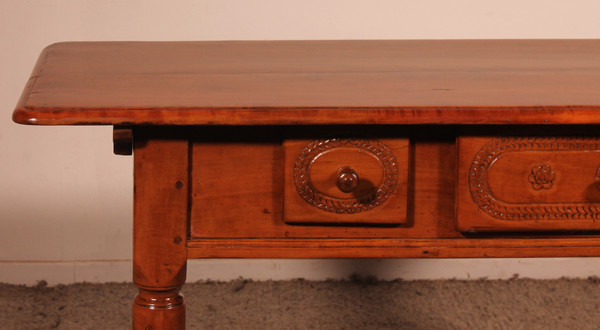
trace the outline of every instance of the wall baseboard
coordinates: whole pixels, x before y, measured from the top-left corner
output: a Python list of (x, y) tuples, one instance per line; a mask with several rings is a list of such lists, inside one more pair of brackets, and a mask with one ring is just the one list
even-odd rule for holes
[[(301, 259), (297, 260), (283, 259), (272, 260), (264, 259), (221, 259), (189, 260), (187, 282), (203, 280), (226, 281), (241, 278), (256, 280), (287, 280), (301, 278), (308, 280), (347, 279), (351, 276), (372, 277), (383, 280), (430, 280), (453, 279), (461, 280), (486, 279), (510, 279), (515, 277), (541, 279), (574, 278), (586, 278), (592, 276), (600, 276), (600, 258), (533, 258), (529, 259)], [(21, 285), (34, 285), (43, 280), (49, 285), (66, 284), (81, 282), (96, 283), (119, 282), (131, 282), (132, 262), (128, 260), (94, 261), (20, 262), (16, 261), (0, 262), (0, 282)]]

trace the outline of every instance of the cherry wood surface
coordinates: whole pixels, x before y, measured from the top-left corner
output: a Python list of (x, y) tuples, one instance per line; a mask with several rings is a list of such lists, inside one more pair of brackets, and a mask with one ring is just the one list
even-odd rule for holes
[(448, 123), (462, 124), (577, 123), (600, 123), (600, 40), (480, 40), (398, 41), (240, 41), (218, 42), (73, 42), (53, 44), (43, 51), (13, 115), (15, 122), (31, 124), (193, 125), (200, 124), (413, 124)]
[(188, 257), (193, 258), (272, 258), (276, 256), (280, 258), (491, 258), (556, 257), (598, 257), (600, 253), (600, 239), (592, 235), (566, 235), (547, 236), (527, 235), (514, 237), (510, 235), (461, 239), (446, 238), (442, 239), (408, 238), (330, 238), (326, 239), (312, 238), (280, 239), (257, 238), (249, 239), (232, 238), (214, 239), (191, 239), (188, 243)]
[[(283, 128), (215, 127), (193, 132), (192, 161), (193, 165), (191, 185), (190, 238), (282, 238), (319, 237), (325, 239), (331, 237), (424, 237), (429, 238), (462, 237), (455, 229), (454, 212), (454, 187), (456, 180), (456, 155), (454, 129), (435, 127), (410, 129), (406, 127), (379, 128), (381, 136), (389, 139), (394, 132), (401, 137), (411, 135), (413, 141), (407, 171), (411, 182), (404, 192), (400, 191), (381, 206), (395, 198), (405, 203), (404, 207), (398, 208), (396, 214), (387, 210), (384, 214), (397, 219), (405, 218), (401, 225), (389, 226), (341, 225), (298, 225), (286, 224), (284, 216), (284, 189), (290, 189), (297, 194), (294, 187), (285, 186), (286, 174), (291, 175), (291, 171), (284, 171), (284, 167), (291, 165), (284, 162), (284, 138), (290, 134), (285, 133)], [(333, 127), (316, 129), (304, 128), (304, 136), (314, 134), (347, 130)], [(328, 212), (316, 208), (301, 199), (297, 203), (305, 203), (316, 212), (309, 214), (319, 222), (318, 214), (322, 213), (326, 219)], [(365, 217), (378, 209), (374, 209), (363, 212)], [(281, 257), (275, 249), (270, 257)], [(337, 217), (338, 222), (343, 225), (343, 217)], [(302, 252), (298, 250), (297, 257), (302, 257)], [(370, 130), (363, 127), (365, 133)]]
[(458, 137), (458, 141), (457, 222), (457, 228), (461, 231), (477, 232), (482, 231), (515, 231), (600, 230), (600, 155), (600, 138), (593, 135), (581, 135), (581, 131), (549, 129), (532, 135), (532, 130), (524, 129), (514, 135), (506, 135), (507, 131), (496, 130), (496, 135), (470, 136), (468, 130)]
[(185, 329), (185, 305), (180, 290), (185, 281), (187, 260), (187, 225), (189, 173), (188, 154), (189, 144), (187, 140), (178, 138), (176, 134), (165, 135), (160, 132), (139, 128), (135, 130), (134, 161), (134, 233), (133, 242), (133, 281), (139, 289), (133, 304), (133, 329)]
[[(354, 135), (336, 135), (333, 128), (325, 129), (311, 139), (286, 138), (284, 142), (284, 213), (283, 220), (288, 223), (303, 224), (327, 223), (332, 224), (403, 224), (407, 222), (409, 162), (409, 141), (405, 130), (396, 127), (397, 136), (393, 138), (361, 136), (368, 130), (363, 127), (355, 130)], [(353, 182), (345, 188), (339, 186), (344, 176)]]
[[(543, 131), (547, 135), (569, 140), (581, 130), (499, 127), (495, 130), (483, 129), (467, 129), (451, 126), (377, 126), (382, 138), (410, 136), (406, 222), (384, 226), (368, 223), (340, 223), (310, 221), (311, 217), (327, 217), (327, 212), (314, 207), (300, 198), (295, 202), (302, 202), (316, 212), (300, 215), (307, 223), (286, 223), (284, 210), (289, 202), (283, 196), (286, 188), (297, 194), (294, 187), (288, 187), (284, 181), (292, 181), (294, 163), (284, 160), (287, 139), (291, 137), (293, 147), (306, 136), (335, 136), (335, 132), (347, 132), (347, 127), (308, 127), (292, 129), (292, 135), (286, 127), (225, 127), (203, 128), (201, 132), (192, 131), (192, 165), (190, 227), (187, 255), (191, 258), (328, 258), (503, 257), (600, 256), (597, 221), (563, 216), (558, 219), (520, 219), (509, 221), (489, 218), (485, 208), (480, 208), (469, 193), (462, 192), (468, 184), (472, 161), (485, 143), (499, 137), (512, 137), (511, 133), (520, 132), (525, 135)], [(511, 174), (521, 169), (513, 163), (497, 181), (509, 185), (521, 182), (523, 192), (513, 193), (510, 197), (531, 206), (527, 189), (532, 186), (527, 176)], [(581, 167), (588, 168), (577, 153), (569, 152), (565, 157), (551, 158), (568, 165), (563, 169), (564, 175), (578, 178)], [(576, 190), (588, 188), (564, 182), (567, 193), (554, 194), (550, 202), (567, 204), (590, 195), (574, 194)], [(497, 233), (478, 233), (471, 224), (484, 222)], [(595, 164), (599, 153), (588, 149), (582, 156), (592, 159), (586, 164)], [(547, 152), (533, 151), (536, 161), (548, 162)], [(586, 127), (585, 132), (595, 131), (595, 127)], [(596, 167), (590, 180), (595, 183)], [(363, 212), (366, 217), (377, 208)], [(366, 133), (371, 127), (359, 126)], [(588, 136), (586, 141), (596, 141)]]
[[(43, 50), (12, 117), (18, 123), (47, 125), (114, 124), (114, 153), (134, 156), (134, 235), (133, 278), (139, 290), (133, 304), (133, 326), (137, 329), (184, 329), (185, 305), (181, 293), (188, 258), (346, 258), (567, 257), (600, 256), (600, 40), (453, 40), (445, 41), (259, 41), (199, 42), (79, 42), (54, 44)], [(304, 174), (312, 188), (340, 199), (370, 191), (377, 182), (389, 182), (388, 198), (372, 209), (370, 204), (349, 218), (326, 211), (296, 186)], [(330, 150), (330, 145), (319, 145), (319, 156), (305, 160), (306, 147), (315, 141), (349, 139), (369, 141), (365, 147)], [(383, 217), (373, 216), (379, 210), (384, 210)]]

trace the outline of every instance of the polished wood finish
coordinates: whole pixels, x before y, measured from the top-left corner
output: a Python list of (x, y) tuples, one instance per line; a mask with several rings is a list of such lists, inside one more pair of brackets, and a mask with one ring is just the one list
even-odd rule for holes
[(358, 174), (355, 169), (349, 166), (342, 166), (337, 168), (334, 175), (335, 183), (338, 189), (343, 193), (351, 193), (357, 191), (356, 189), (359, 187), (359, 183), (362, 183)]
[(366, 238), (331, 238), (327, 239), (311, 238), (290, 239), (278, 238), (274, 239), (256, 238), (245, 239), (235, 238), (211, 239), (193, 239), (188, 242), (188, 254), (190, 258), (271, 258), (275, 256), (279, 258), (491, 258), (554, 257), (597, 257), (600, 253), (600, 241), (597, 236), (564, 236), (547, 237), (506, 235), (502, 237), (493, 237), (462, 239), (445, 238), (441, 239)]
[(186, 278), (187, 252), (186, 244), (187, 238), (188, 186), (188, 154), (189, 144), (187, 140), (180, 139), (166, 131), (135, 128), (134, 163), (134, 222), (133, 255), (133, 281), (140, 290), (133, 303), (133, 329), (185, 329), (185, 304), (179, 292)]
[[(378, 138), (365, 137), (366, 129), (344, 135), (335, 132), (335, 127), (315, 131), (312, 139), (286, 138), (284, 142), (285, 171), (284, 186), (284, 221), (290, 223), (325, 223), (348, 224), (368, 223), (379, 224), (402, 224), (407, 222), (409, 155), (409, 141), (404, 130), (395, 128), (386, 133), (396, 137), (384, 137), (385, 133), (380, 130)], [(341, 190), (339, 184), (341, 174), (352, 177), (354, 186), (347, 192)]]
[(132, 307), (135, 329), (181, 329), (185, 327), (185, 304), (179, 292), (184, 282), (187, 258), (344, 258), (567, 257), (600, 256), (600, 40), (456, 40), (448, 41), (279, 41), (233, 42), (120, 42), (58, 43), (43, 50), (12, 117), (23, 124), (114, 124), (115, 154), (134, 153), (134, 281), (139, 290)]
[[(407, 187), (406, 211), (402, 211), (394, 218), (401, 219), (406, 214), (406, 223), (400, 226), (354, 225), (287, 225), (284, 216), (284, 140), (297, 135), (281, 128), (215, 127), (189, 132), (193, 135), (192, 160), (192, 200), (190, 220), (190, 237), (194, 239), (209, 238), (280, 238), (381, 237), (411, 237), (434, 238), (463, 237), (455, 228), (454, 203), (454, 187), (456, 180), (456, 154), (454, 128), (422, 127), (412, 130), (406, 127), (379, 127), (382, 137), (388, 139), (390, 130), (401, 136), (412, 136), (407, 177), (412, 178)], [(303, 127), (305, 132), (322, 134), (326, 128)], [(308, 204), (317, 214), (326, 213)], [(272, 257), (281, 257), (274, 248)], [(291, 192), (297, 194), (294, 185)], [(369, 128), (363, 127), (363, 131), (368, 132)], [(298, 257), (303, 257), (299, 250)], [(300, 198), (299, 202), (307, 203)]]
[[(600, 242), (596, 234), (587, 232), (560, 232), (547, 227), (545, 222), (538, 222), (538, 227), (530, 226), (528, 233), (502, 233), (494, 236), (462, 233), (457, 227), (455, 208), (458, 203), (455, 199), (455, 186), (460, 186), (456, 174), (465, 170), (456, 157), (466, 151), (457, 152), (456, 134), (466, 134), (464, 130), (451, 127), (424, 126), (412, 128), (393, 126), (395, 130), (411, 136), (409, 175), (407, 224), (380, 227), (372, 224), (332, 225), (327, 223), (302, 225), (285, 223), (283, 212), (286, 204), (281, 195), (285, 179), (281, 164), (288, 169), (294, 165), (282, 161), (287, 134), (280, 129), (222, 127), (203, 130), (203, 134), (195, 134), (192, 164), (202, 164), (201, 170), (193, 170), (191, 228), (188, 253), (191, 258), (225, 258), (234, 257), (257, 258), (385, 258), (444, 257), (509, 257), (594, 256), (598, 254), (596, 247)], [(320, 132), (322, 128), (304, 127), (305, 131)], [(485, 219), (480, 216), (470, 216), (470, 221)], [(473, 201), (469, 198), (468, 207), (475, 208)], [(387, 127), (379, 127), (380, 132), (385, 132)], [(489, 127), (476, 132), (489, 131)], [(471, 161), (475, 153), (469, 153)], [(528, 133), (533, 128), (525, 128)], [(563, 130), (556, 133), (566, 134)]]
[(471, 232), (484, 231), (515, 231), (600, 230), (600, 146), (600, 137), (582, 135), (582, 130), (555, 129), (540, 130), (525, 129), (518, 131), (521, 135), (509, 135), (495, 128), (498, 135), (490, 137), (490, 131), (484, 136), (469, 136), (468, 130), (458, 138), (459, 153), (457, 199), (457, 221), (459, 230)]
[(31, 124), (188, 125), (243, 124), (286, 125), (309, 124), (497, 124), (600, 123), (600, 40), (486, 40), (400, 41), (382, 40), (378, 41), (241, 41), (219, 42), (120, 42), (60, 43), (49, 46), (42, 53), (13, 116), (17, 122)]

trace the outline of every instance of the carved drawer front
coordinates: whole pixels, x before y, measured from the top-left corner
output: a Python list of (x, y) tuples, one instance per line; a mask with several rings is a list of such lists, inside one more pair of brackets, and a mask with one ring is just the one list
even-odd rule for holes
[(288, 139), (284, 142), (285, 162), (284, 197), (284, 221), (290, 223), (372, 224), (401, 224), (407, 221), (407, 201), (409, 145), (408, 138), (369, 138), (338, 136), (333, 137), (310, 139)]
[(588, 137), (491, 137), (462, 137), (458, 139), (459, 154), (457, 196), (457, 218), (459, 231), (498, 231), (521, 230), (525, 231), (548, 230), (600, 230), (600, 138)]

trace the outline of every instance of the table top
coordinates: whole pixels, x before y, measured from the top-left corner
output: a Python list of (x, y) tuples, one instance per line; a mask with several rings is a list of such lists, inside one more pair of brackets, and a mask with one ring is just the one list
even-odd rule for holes
[(205, 42), (69, 42), (50, 45), (42, 52), (13, 115), (15, 122), (26, 124), (57, 125), (86, 124), (133, 125), (222, 125), (377, 124), (595, 124), (600, 123), (600, 40), (443, 40), (415, 41), (372, 40), (368, 41), (227, 41)]

